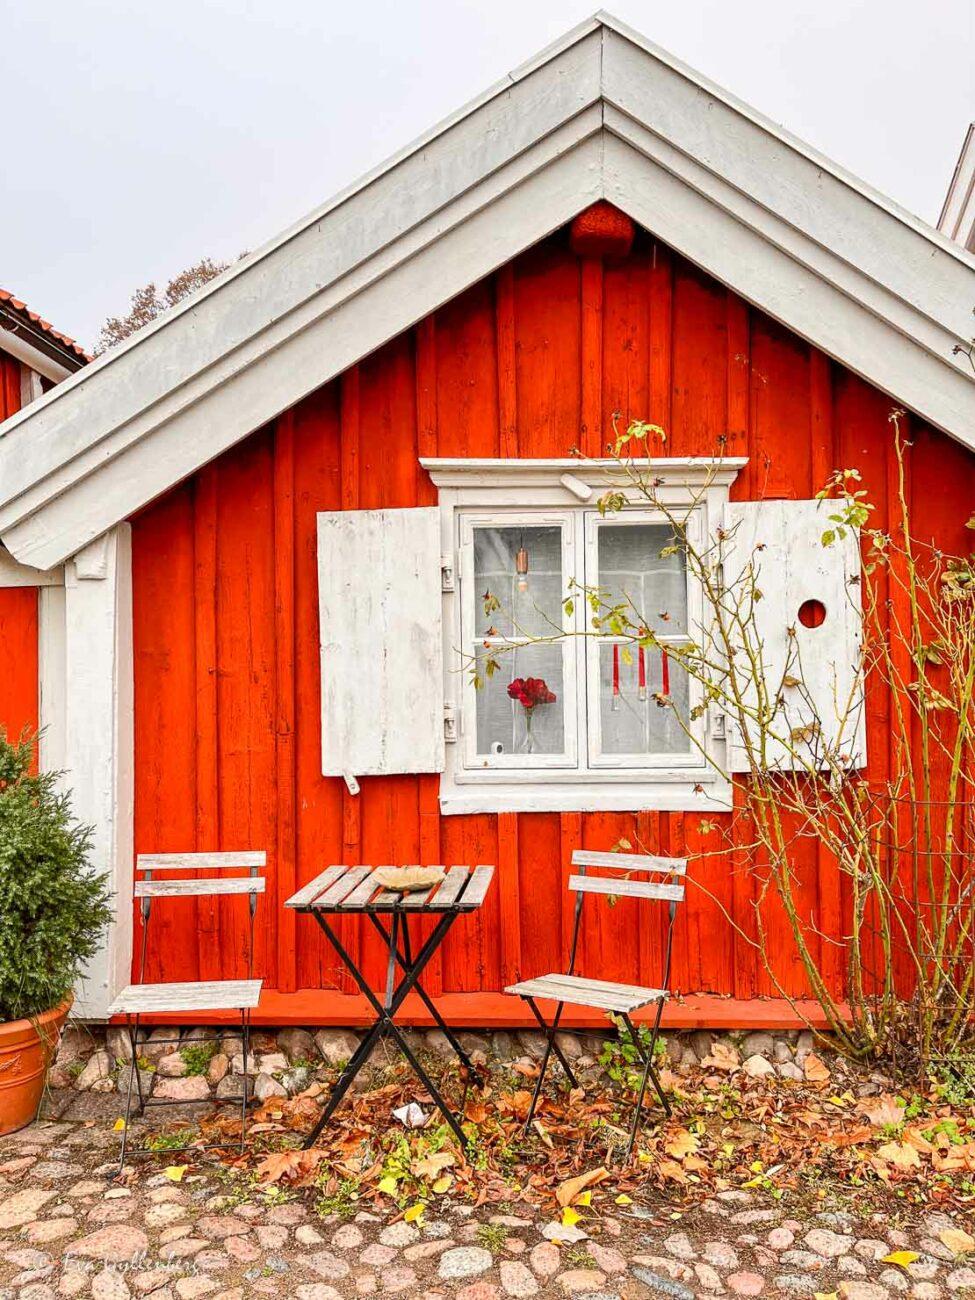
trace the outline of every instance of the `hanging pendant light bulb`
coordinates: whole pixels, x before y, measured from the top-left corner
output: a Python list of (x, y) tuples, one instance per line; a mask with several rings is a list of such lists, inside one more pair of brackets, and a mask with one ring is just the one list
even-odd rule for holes
[(515, 561), (515, 566), (517, 578), (517, 590), (520, 592), (526, 592), (528, 588), (529, 558), (527, 550), (524, 545), (524, 540), (522, 535), (520, 546), (516, 554)]

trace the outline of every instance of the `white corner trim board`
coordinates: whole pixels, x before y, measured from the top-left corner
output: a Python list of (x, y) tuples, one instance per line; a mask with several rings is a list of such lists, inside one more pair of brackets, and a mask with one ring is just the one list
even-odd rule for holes
[(963, 443), (975, 448), (975, 380), (953, 348), (968, 341), (975, 290), (975, 258), (605, 13), (599, 14), (182, 305), (63, 383), (0, 428), (0, 536), (17, 560), (45, 569), (60, 563), (173, 484), (603, 196), (767, 313)]
[(96, 871), (107, 874), (115, 895), (114, 918), (103, 946), (92, 960), (76, 993), (74, 1015), (91, 1018), (103, 1018), (114, 996), (128, 983), (131, 963), (134, 772), (131, 529), (125, 522), (69, 562), (65, 575), (63, 669), (65, 674), (63, 764), (76, 818), (93, 826), (92, 865)]

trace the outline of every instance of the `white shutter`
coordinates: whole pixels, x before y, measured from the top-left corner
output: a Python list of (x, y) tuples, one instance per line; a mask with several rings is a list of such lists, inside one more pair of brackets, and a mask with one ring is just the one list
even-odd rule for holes
[(344, 776), (354, 790), (357, 775), (442, 772), (444, 765), (444, 705), (440, 525), (438, 507), (321, 513), (317, 515), (322, 704), (322, 774)]
[[(782, 709), (773, 729), (780, 734), (791, 734), (809, 759), (836, 745), (851, 767), (864, 767), (866, 756), (862, 680), (860, 676), (861, 605), (859, 537), (852, 531), (826, 548), (821, 537), (829, 527), (830, 503), (813, 500), (774, 500), (728, 504), (725, 515), (728, 538), (723, 559), (725, 588), (731, 590), (751, 563), (762, 598), (755, 603), (752, 643), (760, 646), (763, 675), (771, 691), (786, 677), (802, 681), (802, 687), (786, 684), (781, 695)], [(732, 720), (728, 729), (729, 769), (735, 773), (750, 770), (741, 732)], [(795, 761), (782, 744), (770, 743), (763, 758), (765, 767), (791, 768)], [(826, 612), (820, 626), (804, 626), (799, 613), (806, 602), (819, 602)], [(821, 724), (822, 738), (803, 740), (813, 718)], [(751, 675), (736, 655), (740, 683)], [(758, 724), (750, 724), (753, 746), (758, 739)]]

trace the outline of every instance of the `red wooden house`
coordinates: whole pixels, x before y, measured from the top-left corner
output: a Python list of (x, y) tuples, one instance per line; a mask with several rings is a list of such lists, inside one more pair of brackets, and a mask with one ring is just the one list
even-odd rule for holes
[[(116, 882), (118, 921), (83, 993), (82, 1009), (97, 1017), (131, 972), (133, 853), (247, 847), (269, 852), (258, 967), (265, 980), (263, 1022), (354, 1023), (363, 1013), (315, 930), (280, 904), (328, 862), (496, 862), (497, 882), (477, 919), (455, 927), (428, 981), (455, 1024), (522, 1024), (523, 1005), (499, 992), (516, 977), (561, 967), (569, 919), (564, 882), (572, 848), (606, 848), (636, 830), (647, 848), (691, 856), (691, 886), (677, 934), (671, 1024), (788, 1024), (790, 1012), (721, 912), (742, 917), (750, 904), (731, 856), (695, 859), (702, 810), (720, 819), (730, 797), (663, 728), (618, 721), (604, 709), (612, 668), (585, 644), (525, 650), (520, 671), (545, 676), (560, 698), (529, 754), (501, 684), (475, 697), (458, 668), (458, 651), (486, 635), (474, 596), (485, 576), (530, 584), (534, 602), (555, 601), (569, 576), (626, 568), (690, 612), (696, 596), (679, 574), (641, 569), (642, 517), (604, 534), (593, 506), (600, 465), (568, 460), (572, 447), (602, 457), (615, 414), (657, 422), (669, 432), (659, 475), (678, 497), (720, 450), (725, 466), (707, 493), (708, 524), (732, 503), (796, 502), (795, 520), (835, 466), (858, 466), (883, 516), (893, 481), (892, 404), (910, 411), (909, 494), (922, 533), (948, 548), (965, 549), (975, 483), (975, 386), (967, 360), (953, 350), (971, 337), (975, 260), (959, 247), (609, 17), (587, 22), (393, 159), (0, 428), (0, 581), (58, 593), (38, 631), (36, 600), (23, 602), (21, 638), (6, 624), (4, 721), (48, 724), (44, 762), (66, 770), (79, 815), (96, 827), (96, 861)], [(160, 910), (153, 978), (228, 977), (243, 961), (237, 911), (205, 905), (192, 927)], [(582, 942), (604, 978), (652, 984), (660, 937), (623, 907), (595, 913)], [(839, 910), (837, 876), (810, 841), (802, 850), (804, 904), (828, 932)], [(627, 239), (610, 254), (572, 234), (574, 218), (605, 202)], [(884, 773), (888, 699), (870, 694), (864, 731), (868, 771)], [(783, 938), (777, 973), (790, 993), (805, 992), (790, 944)], [(378, 958), (368, 934), (347, 934), (368, 963)], [(826, 653), (845, 632), (829, 618), (821, 632)], [(707, 744), (728, 743), (705, 717)]]

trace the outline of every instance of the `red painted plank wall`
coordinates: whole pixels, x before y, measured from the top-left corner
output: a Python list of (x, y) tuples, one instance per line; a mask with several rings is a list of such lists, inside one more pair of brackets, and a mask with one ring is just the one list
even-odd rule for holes
[(0, 421), (4, 420), (17, 412), (21, 406), (21, 366), (18, 360), (0, 349)]
[[(12, 739), (18, 739), (25, 729), (36, 730), (38, 723), (38, 644), (37, 639), (38, 593), (36, 588), (0, 588), (0, 728)], [(0, 422), (21, 409), (21, 367), (19, 362), (7, 353), (0, 351)]]
[[(509, 980), (560, 966), (571, 915), (564, 887), (569, 853), (580, 844), (603, 849), (635, 831), (650, 850), (692, 855), (692, 888), (679, 922), (674, 970), (675, 987), (747, 999), (777, 991), (724, 912), (749, 929), (749, 884), (738, 853), (713, 854), (720, 837), (702, 838), (697, 818), (676, 813), (439, 817), (436, 777), (365, 779), (358, 799), (320, 772), (315, 512), (323, 509), (413, 506), (435, 500), (417, 456), (561, 456), (575, 445), (598, 455), (610, 436), (612, 414), (650, 419), (669, 430), (668, 455), (714, 454), (721, 438), (728, 453), (751, 457), (735, 488), (738, 497), (809, 497), (835, 466), (859, 466), (884, 524), (893, 462), (888, 400), (646, 236), (616, 265), (579, 261), (562, 233), (529, 251), (173, 490), (134, 520), (137, 851), (253, 847), (269, 851), (268, 893), (261, 904), (258, 965), (270, 988), (287, 994), (324, 985), (351, 991), (311, 923), (284, 913), (280, 903), (328, 862), (497, 862), (500, 877), (480, 915), (457, 925), (427, 980), (433, 993), (496, 992)], [(224, 899), (189, 918), (175, 906), (158, 909), (153, 975), (174, 980), (243, 970), (244, 910)], [(916, 428), (907, 481), (919, 534), (965, 548), (975, 460), (937, 433)], [(595, 909), (583, 942), (583, 968), (607, 978), (653, 983), (662, 949), (661, 919), (624, 900), (613, 911)], [(841, 907), (837, 874), (809, 840), (797, 852), (804, 909), (829, 929)], [(878, 778), (886, 771), (888, 701), (873, 690), (869, 718), (870, 769)], [(776, 976), (789, 993), (803, 994), (804, 983), (783, 928), (771, 926)], [(345, 922), (348, 940), (378, 977), (377, 941)], [(837, 989), (842, 985), (842, 955), (829, 949)]]

